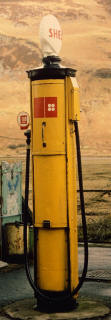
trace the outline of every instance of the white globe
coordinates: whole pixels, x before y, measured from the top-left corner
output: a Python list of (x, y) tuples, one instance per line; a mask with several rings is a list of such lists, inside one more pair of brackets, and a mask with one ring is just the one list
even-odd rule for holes
[(44, 58), (45, 56), (54, 55), (58, 55), (60, 51), (62, 44), (62, 31), (59, 23), (56, 17), (50, 14), (47, 15), (42, 18), (40, 25), (40, 29), (39, 33), (40, 39), (41, 47), (43, 54)]

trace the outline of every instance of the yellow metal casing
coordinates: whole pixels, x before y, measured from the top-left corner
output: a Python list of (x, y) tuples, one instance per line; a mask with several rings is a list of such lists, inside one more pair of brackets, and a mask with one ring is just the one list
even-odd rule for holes
[[(31, 82), (31, 124), (32, 146), (33, 189), (34, 209), (34, 227), (38, 229), (37, 244), (37, 285), (40, 289), (52, 291), (64, 291), (70, 287), (71, 291), (75, 288), (78, 283), (78, 254), (77, 231), (77, 199), (76, 176), (76, 162), (75, 135), (72, 120), (79, 119), (78, 88), (74, 88), (74, 82), (69, 76), (64, 79), (36, 80)], [(46, 110), (46, 104), (49, 110), (52, 110), (52, 116), (49, 115), (49, 111)], [(72, 96), (72, 86), (75, 91)], [(55, 104), (52, 102), (54, 97)], [(72, 107), (72, 99), (74, 100)], [(55, 113), (53, 117), (53, 109)], [(78, 103), (77, 108), (75, 103)]]
[(37, 280), (40, 288), (45, 289), (43, 290), (58, 291), (62, 291), (67, 289), (68, 285), (68, 276), (67, 255), (67, 234), (65, 229), (57, 228), (59, 229), (53, 229), (53, 228), (49, 230), (39, 229), (38, 234), (37, 256), (38, 261), (39, 261), (38, 265)]
[[(43, 220), (50, 220), (51, 227), (67, 227), (67, 208), (66, 197), (66, 178), (65, 147), (65, 112), (64, 89), (64, 80), (52, 80), (54, 81), (46, 80), (35, 81), (32, 84), (32, 111), (34, 115), (34, 98), (51, 97), (57, 97), (57, 117), (52, 118), (45, 118), (33, 117), (32, 122), (33, 129), (32, 142), (32, 150), (34, 173), (34, 190), (36, 190), (35, 199), (34, 201), (35, 205), (35, 227), (43, 226)], [(44, 136), (46, 147), (43, 147), (44, 140), (43, 139), (43, 123), (47, 123), (44, 129)]]
[[(77, 228), (77, 189), (76, 180), (77, 176), (76, 169), (76, 149), (75, 134), (73, 121), (71, 121), (75, 119), (70, 119), (69, 114), (69, 110), (71, 110), (71, 103), (70, 99), (71, 89), (72, 78), (68, 77), (65, 78), (66, 102), (66, 133), (67, 155), (67, 193), (68, 217), (69, 231), (70, 253), (70, 270), (71, 292), (77, 286), (78, 282), (78, 249)], [(79, 120), (79, 103), (78, 106), (75, 108), (77, 113), (77, 117)], [(73, 109), (73, 104), (72, 107)]]
[(79, 87), (77, 81), (75, 77), (67, 77), (67, 85), (68, 91), (67, 89), (68, 93), (67, 91), (68, 96), (68, 100), (69, 108), (68, 107), (69, 120), (73, 120), (72, 121), (76, 120), (80, 120), (80, 104), (79, 91)]

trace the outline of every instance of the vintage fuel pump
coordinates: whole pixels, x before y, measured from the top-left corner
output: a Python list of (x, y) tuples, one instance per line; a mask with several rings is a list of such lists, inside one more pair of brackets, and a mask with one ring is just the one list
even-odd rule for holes
[[(87, 232), (85, 216), (82, 177), (78, 124), (80, 118), (79, 97), (79, 89), (76, 78), (76, 70), (61, 66), (58, 54), (61, 47), (61, 39), (62, 35), (60, 26), (56, 18), (51, 15), (47, 15), (42, 19), (40, 27), (40, 35), (43, 54), (43, 65), (39, 68), (27, 71), (30, 79), (31, 113), (31, 148), (33, 187), (33, 214), (34, 236), (34, 281), (32, 280), (28, 266), (27, 251), (27, 215), (25, 215), (24, 228), (25, 263), (27, 276), (37, 298), (37, 304), (40, 311), (51, 311), (70, 310), (76, 306), (76, 300), (78, 292), (83, 283), (87, 272), (88, 258)], [(85, 254), (83, 272), (79, 281), (78, 276), (78, 250), (77, 227), (77, 210), (76, 161), (76, 153), (77, 155), (78, 171), (80, 191), (80, 197), (83, 227), (84, 243), (84, 252)], [(28, 200), (29, 168), (30, 152), (30, 130), (25, 133), (27, 138), (26, 186), (25, 191), (25, 211), (27, 214)]]

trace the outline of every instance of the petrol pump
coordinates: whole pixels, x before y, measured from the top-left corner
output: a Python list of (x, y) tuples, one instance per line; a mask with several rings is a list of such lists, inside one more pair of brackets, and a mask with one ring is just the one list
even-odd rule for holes
[[(31, 137), (29, 130), (25, 134), (27, 138), (26, 181), (25, 196), (25, 211), (27, 214), (28, 202), (29, 168), (30, 154), (30, 138), (31, 140), (32, 182), (33, 188), (33, 215), (34, 237), (34, 281), (32, 280), (29, 269), (27, 255), (27, 215), (25, 215), (24, 228), (25, 263), (27, 276), (37, 299), (37, 306), (40, 311), (56, 312), (70, 310), (76, 307), (76, 303), (78, 292), (82, 285), (86, 275), (88, 262), (88, 256), (87, 233), (85, 215), (82, 178), (78, 123), (80, 118), (79, 95), (79, 89), (76, 78), (76, 70), (62, 66), (60, 57), (58, 55), (61, 47), (62, 37), (61, 29), (57, 19), (51, 15), (47, 15), (42, 20), (40, 26), (40, 37), (43, 54), (42, 66), (28, 71), (28, 76), (30, 80), (30, 100), (31, 128)], [(78, 274), (78, 247), (77, 224), (77, 188), (76, 179), (77, 175), (76, 162), (78, 163), (78, 171), (81, 207), (83, 227), (84, 243), (84, 252), (85, 254), (83, 272), (80, 280)]]

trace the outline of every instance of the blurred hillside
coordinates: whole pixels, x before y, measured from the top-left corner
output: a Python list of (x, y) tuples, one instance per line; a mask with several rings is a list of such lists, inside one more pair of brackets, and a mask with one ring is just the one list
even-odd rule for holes
[(21, 111), (29, 111), (29, 81), (27, 78), (26, 70), (40, 65), (42, 57), (38, 35), (39, 24), (43, 16), (49, 13), (53, 14), (59, 19), (63, 32), (63, 43), (61, 53), (62, 63), (67, 66), (72, 67), (77, 69), (77, 79), (80, 86), (81, 100), (81, 120), (79, 125), (80, 129), (81, 145), (83, 155), (111, 155), (111, 0), (92, 0), (88, 1), (84, 0), (62, 0), (58, 2), (54, 0), (32, 0), (28, 1), (22, 0), (0, 0), (0, 97), (0, 136), (1, 156), (5, 155), (20, 154), (24, 154), (24, 135), (17, 125), (17, 114)]

